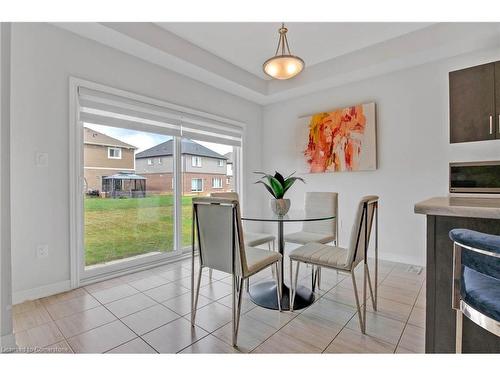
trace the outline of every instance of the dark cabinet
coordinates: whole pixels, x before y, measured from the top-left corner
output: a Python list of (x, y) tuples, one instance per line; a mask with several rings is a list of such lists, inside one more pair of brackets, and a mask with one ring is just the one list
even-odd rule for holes
[[(488, 140), (497, 138), (498, 130), (498, 116), (500, 113), (500, 67), (499, 63), (491, 63), (455, 71), (449, 73), (450, 115), (450, 143), (466, 142)], [(496, 98), (495, 92), (498, 93)]]

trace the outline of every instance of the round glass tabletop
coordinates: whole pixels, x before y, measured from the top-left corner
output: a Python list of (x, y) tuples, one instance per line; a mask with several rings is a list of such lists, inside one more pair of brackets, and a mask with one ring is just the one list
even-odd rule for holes
[(275, 214), (271, 211), (266, 211), (261, 213), (243, 212), (241, 219), (247, 221), (275, 222), (297, 222), (314, 221), (331, 220), (335, 218), (335, 215), (331, 214), (320, 214), (306, 213), (305, 211), (295, 210), (290, 210), (287, 214), (283, 216), (279, 216)]

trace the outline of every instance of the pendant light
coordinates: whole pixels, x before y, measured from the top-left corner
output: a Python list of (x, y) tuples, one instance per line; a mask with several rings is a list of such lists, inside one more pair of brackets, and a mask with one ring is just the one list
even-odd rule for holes
[(304, 69), (305, 65), (304, 61), (299, 57), (291, 54), (286, 34), (288, 30), (283, 23), (280, 29), (278, 30), (279, 34), (279, 39), (278, 46), (275, 53), (275, 56), (265, 61), (263, 65), (263, 69), (266, 74), (273, 78), (281, 80), (289, 79), (299, 74)]

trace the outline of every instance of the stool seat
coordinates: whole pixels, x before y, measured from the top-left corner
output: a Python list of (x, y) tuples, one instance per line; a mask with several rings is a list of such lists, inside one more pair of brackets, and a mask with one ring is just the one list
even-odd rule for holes
[(460, 295), (467, 304), (487, 316), (497, 321), (500, 321), (500, 280), (476, 271), (468, 267), (464, 267), (462, 278)]

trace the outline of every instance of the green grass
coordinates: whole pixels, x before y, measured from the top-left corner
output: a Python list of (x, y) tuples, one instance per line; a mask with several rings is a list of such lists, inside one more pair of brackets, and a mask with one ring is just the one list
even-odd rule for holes
[[(85, 261), (87, 266), (156, 251), (168, 252), (173, 250), (174, 201), (172, 195), (155, 195), (142, 198), (110, 199), (96, 198), (85, 198), (85, 232), (84, 236), (85, 250)], [(184, 247), (191, 243), (192, 208), (192, 197), (182, 197), (182, 238), (181, 242)]]

